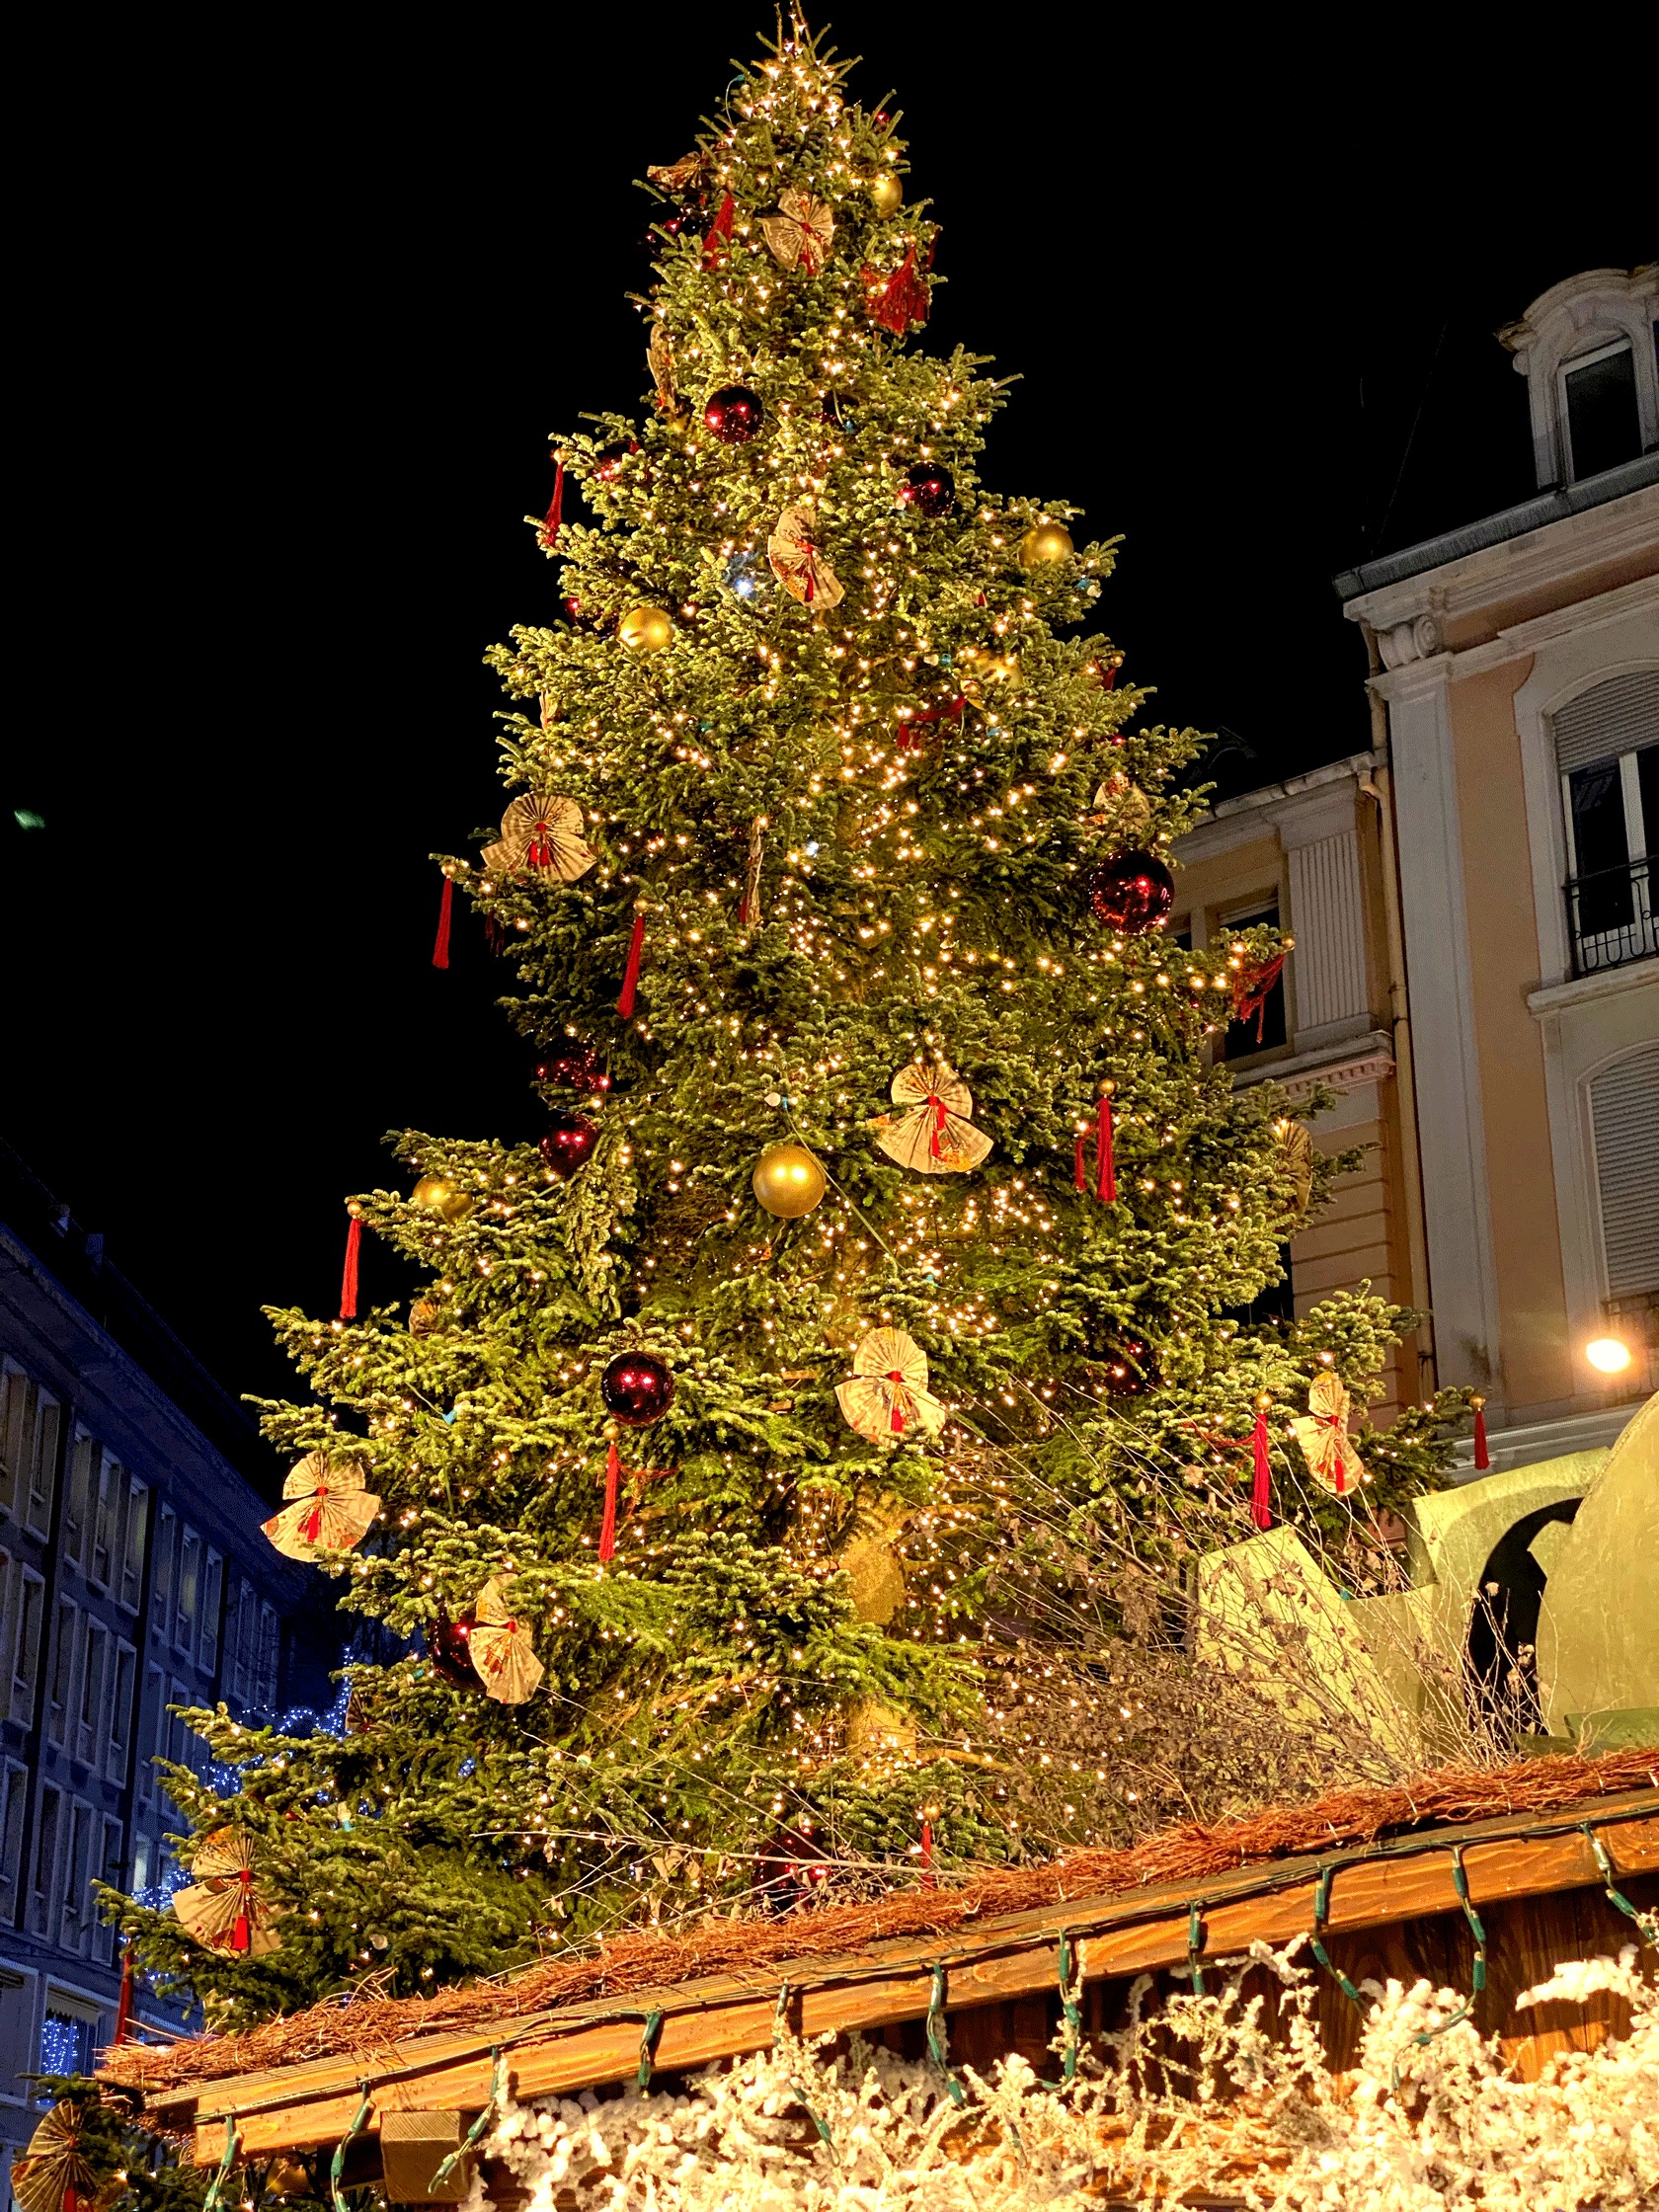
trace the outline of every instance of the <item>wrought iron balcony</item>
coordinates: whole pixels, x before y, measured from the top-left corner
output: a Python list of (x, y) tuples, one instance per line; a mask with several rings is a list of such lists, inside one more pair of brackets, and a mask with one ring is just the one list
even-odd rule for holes
[(1641, 959), (1659, 956), (1659, 918), (1654, 908), (1653, 879), (1659, 872), (1659, 854), (1594, 872), (1569, 881), (1564, 887), (1575, 976), (1584, 976)]

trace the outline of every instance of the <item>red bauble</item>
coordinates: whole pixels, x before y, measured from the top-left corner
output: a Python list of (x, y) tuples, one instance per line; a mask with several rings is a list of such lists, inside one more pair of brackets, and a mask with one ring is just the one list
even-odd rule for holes
[(729, 445), (745, 445), (757, 435), (762, 426), (764, 410), (760, 396), (747, 387), (735, 385), (717, 390), (706, 403), (703, 412), (704, 426), (719, 442)]
[(479, 1689), (479, 1679), (470, 1659), (470, 1637), (474, 1622), (469, 1616), (453, 1621), (440, 1617), (426, 1628), (426, 1652), (434, 1671), (441, 1680), (456, 1689)]
[(1131, 1337), (1104, 1349), (1100, 1355), (1108, 1393), (1116, 1398), (1142, 1395), (1152, 1387), (1154, 1379), (1148, 1346), (1142, 1340)]
[(957, 501), (953, 475), (941, 465), (929, 463), (912, 467), (906, 484), (899, 493), (900, 500), (913, 506), (917, 512), (929, 519), (943, 518), (952, 512)]
[(564, 1109), (549, 1109), (549, 1128), (538, 1144), (542, 1156), (557, 1177), (564, 1179), (581, 1167), (592, 1154), (598, 1133), (595, 1125), (584, 1117)]
[(602, 448), (596, 457), (592, 473), (592, 480), (607, 484), (615, 480), (629, 455), (638, 450), (637, 444), (630, 442), (617, 442)]
[(535, 1067), (536, 1082), (551, 1088), (561, 1088), (589, 1094), (602, 1094), (609, 1091), (611, 1079), (592, 1047), (578, 1041), (568, 1041), (550, 1048)]
[(609, 1362), (600, 1381), (601, 1397), (608, 1412), (627, 1427), (644, 1427), (656, 1423), (668, 1410), (674, 1396), (674, 1379), (665, 1362), (643, 1352), (620, 1353)]
[(1173, 902), (1174, 884), (1169, 869), (1155, 855), (1144, 850), (1134, 850), (1101, 862), (1089, 880), (1089, 902), (1098, 918), (1122, 934), (1140, 934), (1152, 928), (1168, 915)]

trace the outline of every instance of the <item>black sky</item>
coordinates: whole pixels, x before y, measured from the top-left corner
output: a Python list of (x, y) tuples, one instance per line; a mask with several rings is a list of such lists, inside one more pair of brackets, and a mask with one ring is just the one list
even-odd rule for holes
[[(263, 16), (236, 50), (202, 32), (132, 18), (91, 86), (67, 30), (28, 102), (42, 143), (14, 263), (13, 634), (3, 832), (8, 950), (0, 1127), (234, 1390), (282, 1386), (260, 1302), (333, 1309), (348, 1191), (390, 1179), (378, 1138), (394, 1125), (518, 1139), (536, 1127), (526, 1057), (490, 1003), (502, 976), (464, 920), (447, 977), (428, 966), (438, 885), (428, 857), (499, 814), (485, 645), (555, 608), (555, 577), (518, 518), (547, 502), (547, 434), (587, 410), (639, 404), (647, 201), (630, 180), (686, 150), (764, 9), (435, 17)], [(966, 343), (1023, 378), (987, 458), (992, 483), (1083, 503), (1093, 531), (1128, 538), (1103, 618), (1164, 718), (1236, 733), (1232, 783), (1262, 782), (1367, 745), (1362, 650), (1329, 590), (1336, 569), (1527, 496), (1524, 385), (1490, 334), (1559, 276), (1652, 254), (1647, 205), (1606, 163), (1526, 158), (1495, 64), (1437, 56), (1431, 102), (1377, 57), (1315, 50), (1299, 30), (1215, 36), (1188, 13), (1125, 41), (1125, 17), (895, 10), (863, 3), (832, 18), (866, 100), (898, 87), (914, 175), (944, 225), (931, 344)], [(369, 1250), (366, 1289), (392, 1295), (391, 1262)]]

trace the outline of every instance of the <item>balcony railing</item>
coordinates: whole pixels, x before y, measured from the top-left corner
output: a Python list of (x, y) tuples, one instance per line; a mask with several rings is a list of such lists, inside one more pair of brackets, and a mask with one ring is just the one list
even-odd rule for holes
[(1653, 878), (1659, 871), (1659, 855), (1597, 871), (1570, 881), (1564, 887), (1575, 976), (1583, 976), (1659, 954), (1659, 917), (1654, 910)]

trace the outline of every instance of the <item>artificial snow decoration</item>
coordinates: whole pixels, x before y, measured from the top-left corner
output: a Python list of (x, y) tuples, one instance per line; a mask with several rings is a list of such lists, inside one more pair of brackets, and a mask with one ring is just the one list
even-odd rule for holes
[(1327, 1372), (1316, 1375), (1309, 1387), (1309, 1415), (1294, 1417), (1291, 1425), (1311, 1473), (1324, 1487), (1343, 1496), (1358, 1477), (1359, 1467), (1350, 1444), (1347, 1423), (1352, 1401), (1350, 1394), (1335, 1374)]
[(482, 859), (487, 868), (504, 874), (530, 869), (550, 874), (561, 882), (574, 882), (592, 867), (598, 855), (582, 838), (583, 815), (579, 804), (567, 797), (542, 793), (524, 795), (511, 802), (502, 819), (500, 841), (483, 848)]
[[(483, 2156), (505, 2160), (535, 2212), (1080, 2212), (1108, 2201), (1178, 2203), (1202, 2192), (1263, 2212), (1548, 2212), (1654, 2205), (1659, 2187), (1659, 1994), (1635, 1972), (1635, 1953), (1563, 1967), (1521, 2005), (1612, 1989), (1632, 2006), (1630, 2037), (1557, 2055), (1536, 2082), (1508, 2076), (1496, 2037), (1483, 2040), (1468, 2022), (1445, 2026), (1463, 2002), (1454, 1991), (1374, 1984), (1356, 2069), (1339, 2077), (1327, 2071), (1312, 2015), (1313, 1974), (1296, 1960), (1303, 1937), (1279, 1954), (1258, 1943), (1249, 1959), (1217, 1963), (1226, 1979), (1216, 1995), (1175, 1997), (1149, 2011), (1150, 1976), (1134, 1984), (1125, 2027), (1081, 2054), (1073, 2081), (1065, 2084), (1063, 2037), (1047, 2083), (1018, 2055), (984, 2076), (964, 2065), (949, 2079), (932, 2060), (907, 2060), (854, 2036), (840, 2057), (782, 2033), (771, 2051), (689, 2078), (681, 2094), (629, 2089), (501, 2108)], [(1240, 1988), (1249, 1967), (1265, 1968), (1272, 1997)], [(1174, 2072), (1191, 2081), (1190, 2099), (1168, 2093)], [(475, 2183), (466, 2212), (487, 2212), (481, 2183)], [(1184, 2047), (1180, 2069), (1168, 2066), (1172, 2036)]]
[(533, 1652), (528, 1625), (514, 1614), (507, 1599), (502, 1578), (493, 1578), (479, 1595), (468, 1646), (470, 1659), (488, 1695), (503, 1703), (515, 1704), (526, 1701), (540, 1685), (544, 1669)]
[(947, 1408), (928, 1391), (928, 1367), (926, 1356), (906, 1331), (882, 1327), (865, 1334), (854, 1352), (852, 1378), (836, 1386), (836, 1395), (844, 1420), (858, 1433), (876, 1442), (894, 1442), (916, 1422), (932, 1437), (941, 1433)]
[(285, 1556), (307, 1563), (316, 1559), (321, 1551), (352, 1549), (367, 1532), (380, 1508), (381, 1498), (366, 1491), (364, 1467), (357, 1461), (332, 1458), (320, 1449), (309, 1454), (291, 1469), (283, 1484), (284, 1509), (261, 1526), (270, 1542)]
[(991, 1149), (991, 1141), (972, 1125), (973, 1098), (967, 1086), (945, 1061), (930, 1066), (915, 1062), (900, 1069), (893, 1079), (890, 1092), (895, 1103), (907, 1110), (899, 1117), (880, 1117), (877, 1143), (882, 1150), (902, 1165), (929, 1174), (971, 1171), (981, 1165)]

